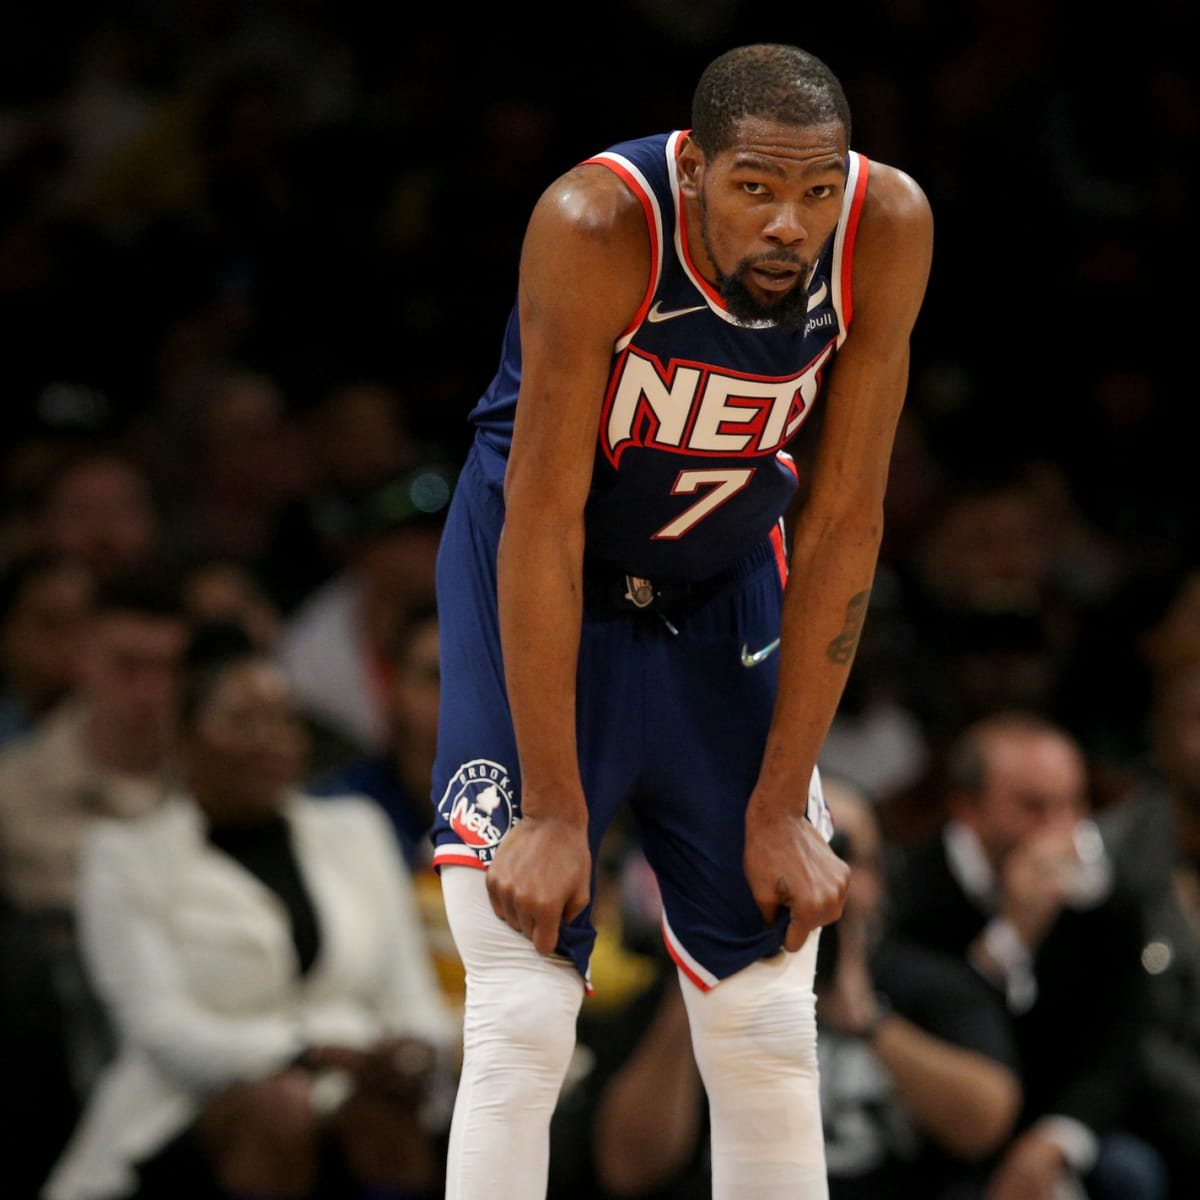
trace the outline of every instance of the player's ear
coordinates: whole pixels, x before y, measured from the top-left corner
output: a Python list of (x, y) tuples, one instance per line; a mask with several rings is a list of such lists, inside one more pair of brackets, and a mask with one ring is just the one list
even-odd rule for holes
[(676, 162), (677, 175), (681, 192), (690, 198), (695, 198), (699, 195), (704, 163), (704, 154), (689, 134), (683, 136)]

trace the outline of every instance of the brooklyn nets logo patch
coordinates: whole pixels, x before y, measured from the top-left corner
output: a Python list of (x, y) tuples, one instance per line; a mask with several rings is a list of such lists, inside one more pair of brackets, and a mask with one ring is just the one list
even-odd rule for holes
[(515, 816), (509, 771), (501, 765), (483, 758), (464, 763), (453, 775), (438, 805), (439, 813), (463, 844), (476, 851), (483, 862), (489, 862), (500, 840), (513, 824)]

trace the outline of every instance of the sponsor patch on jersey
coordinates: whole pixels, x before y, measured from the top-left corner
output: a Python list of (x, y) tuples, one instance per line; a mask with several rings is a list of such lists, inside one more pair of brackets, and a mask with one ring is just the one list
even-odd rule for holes
[(451, 778), (438, 805), (439, 813), (463, 844), (476, 851), (481, 861), (490, 862), (497, 846), (516, 818), (509, 771), (502, 765), (486, 759), (475, 759), (461, 765)]

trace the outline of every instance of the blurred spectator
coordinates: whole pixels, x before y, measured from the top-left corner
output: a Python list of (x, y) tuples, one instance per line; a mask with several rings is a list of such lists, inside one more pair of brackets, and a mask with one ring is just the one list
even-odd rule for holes
[[(947, 482), (947, 472), (933, 452), (915, 397), (902, 412), (897, 427), (885, 498), (885, 520), (880, 562), (886, 569), (907, 561), (922, 540), (934, 516)], [(915, 379), (910, 386), (910, 393), (916, 393), (923, 383)], [(885, 161), (906, 161), (888, 157)]]
[[(181, 569), (181, 593), (185, 612), (192, 623), (211, 621), (233, 621), (245, 628), (259, 648), (273, 655), (278, 655), (283, 632), (284, 617), (259, 576), (249, 564), (226, 554), (201, 552), (192, 557)], [(309, 763), (322, 765), (344, 763), (348, 757), (360, 754), (360, 748), (343, 732), (309, 709), (305, 714), (309, 747)], [(339, 794), (346, 789), (333, 788)]]
[(83, 452), (66, 462), (47, 484), (38, 515), (37, 544), (52, 552), (75, 556), (87, 564), (101, 583), (150, 565), (162, 549), (163, 517), (147, 471), (133, 458), (118, 449), (98, 448)]
[(823, 790), (837, 829), (833, 843), (852, 868), (845, 910), (836, 925), (822, 929), (818, 960), (817, 1006), (822, 1103), (831, 1200), (971, 1200), (983, 1200), (988, 1169), (1012, 1133), (1022, 1101), (1017, 1050), (1006, 1005), (958, 954), (932, 949), (887, 932), (887, 887), (882, 832), (870, 801), (857, 788), (826, 775)]
[(1042, 524), (1051, 534), (1053, 567), (1051, 573), (1067, 603), (1074, 607), (1106, 603), (1122, 583), (1130, 567), (1125, 548), (1109, 527), (1098, 524), (1086, 512), (1076, 494), (1077, 487), (1061, 463), (1030, 455), (1025, 462), (1024, 478), (1037, 504)]
[(313, 780), (310, 790), (319, 795), (355, 793), (369, 796), (381, 805), (391, 820), (405, 855), (412, 867), (430, 862), (432, 850), (428, 837), (434, 814), (431, 792), (432, 769), (435, 755), (440, 694), (439, 631), (436, 607), (428, 604), (406, 615), (396, 635), (387, 705), (386, 744), (380, 752), (360, 754), (323, 772)]
[(395, 637), (407, 613), (434, 601), (434, 578), (437, 550), (454, 479), (444, 465), (424, 464), (370, 492), (354, 505), (345, 535), (349, 548), (347, 565), (309, 597), (285, 622), (279, 654), (303, 709), (341, 735), (356, 752), (380, 753), (385, 750)]
[(148, 79), (150, 63), (145, 40), (119, 18), (99, 28), (86, 30), (81, 33), (72, 79), (56, 106), (57, 128), (63, 142), (64, 164), (58, 178), (57, 204), (67, 206), (75, 205), (88, 195), (95, 174), (148, 126), (157, 101)]
[(79, 560), (42, 552), (32, 552), (10, 563), (0, 575), (0, 745), (30, 732), (41, 717), (65, 698), (77, 683), (83, 633), (95, 586), (92, 574)]
[(200, 625), (189, 643), (181, 710), (182, 790), (158, 811), (134, 822), (103, 822), (90, 833), (83, 852), (78, 913), (85, 960), (119, 1033), (119, 1053), (98, 1081), (77, 1130), (46, 1186), (47, 1200), (114, 1200), (118, 1197), (356, 1196), (369, 1185), (381, 1196), (439, 1197), (439, 1137), (447, 1107), (434, 1086), (452, 1069), (453, 1025), (434, 982), (407, 871), (385, 820), (375, 807), (355, 798), (313, 800), (293, 790), (303, 771), (305, 736), (286, 678), (238, 625)]
[(1162, 1197), (1162, 1161), (1122, 1129), (1129, 1116), (1127, 1089), (1146, 1012), (1140, 957), (1143, 941), (1140, 917), (1133, 900), (1115, 879), (1100, 836), (1090, 819), (1087, 762), (1071, 735), (1035, 714), (1009, 711), (984, 717), (962, 733), (949, 758), (948, 818), (934, 838), (901, 849), (893, 865), (891, 926), (897, 934), (968, 960), (1004, 996), (1013, 1018), (1020, 1056), (1024, 1103), (1017, 1132), (989, 1182), (988, 1200), (1050, 1200), (1073, 1179), (1082, 1182), (1091, 1200)]
[(282, 617), (261, 582), (248, 565), (233, 557), (217, 553), (200, 554), (180, 567), (182, 606), (190, 622), (231, 621), (244, 627), (259, 648), (269, 653), (275, 653), (282, 630)]
[(964, 723), (1001, 708), (1018, 707), (1048, 712), (1056, 692), (1060, 665), (1075, 640), (1074, 600), (1060, 576), (1054, 531), (1045, 517), (1040, 491), (1021, 466), (984, 473), (948, 488), (903, 576), (906, 611), (922, 653), (913, 663), (912, 699), (935, 744), (941, 744)]
[(33, 398), (26, 423), (14, 430), (13, 436), (5, 441), (0, 464), (0, 561), (8, 561), (41, 547), (41, 508), (48, 485), (73, 461), (89, 452), (110, 435), (110, 400), (94, 388), (56, 379), (39, 388)]
[(344, 566), (345, 541), (356, 505), (371, 492), (389, 482), (419, 461), (418, 448), (409, 429), (409, 413), (398, 391), (379, 380), (364, 379), (334, 384), (299, 421), (312, 477), (311, 485), (283, 507), (259, 562), (262, 578), (283, 612), (287, 614)]
[(1081, 614), (1081, 631), (1076, 649), (1063, 673), (1058, 704), (1062, 719), (1077, 728), (1100, 784), (1098, 809), (1127, 797), (1136, 786), (1152, 749), (1148, 718), (1153, 708), (1157, 683), (1190, 662), (1200, 660), (1200, 562), (1184, 557), (1170, 564), (1131, 573), (1107, 604), (1090, 607)]
[(0, 750), (0, 892), (24, 917), (43, 943), (60, 1005), (69, 1015), (61, 1031), (79, 1099), (111, 1050), (107, 1020), (98, 1008), (79, 961), (74, 920), (79, 852), (89, 827), (103, 817), (129, 819), (158, 807), (165, 796), (176, 698), (176, 672), (186, 633), (174, 586), (155, 573), (113, 581), (100, 588), (82, 630), (78, 685), (23, 738)]
[(436, 748), (440, 693), (439, 625), (436, 608), (431, 603), (407, 615), (397, 633), (387, 711), (387, 744), (380, 753), (359, 753), (316, 775), (305, 789), (316, 796), (365, 795), (380, 805), (387, 815), (412, 874), (439, 981), (449, 1002), (460, 1007), (465, 997), (464, 970), (448, 927), (439, 878), (432, 865), (432, 845), (428, 836), (433, 816), (432, 771)]
[[(260, 648), (272, 654), (279, 654), (285, 618), (252, 566), (228, 554), (196, 552), (181, 567), (181, 593), (185, 611), (191, 621), (232, 620), (244, 627)], [(310, 710), (305, 715), (310, 746), (309, 760), (316, 764), (340, 763), (361, 752), (359, 746), (341, 730)]]
[(158, 806), (163, 798), (169, 761), (179, 658), (186, 633), (174, 583), (155, 572), (115, 580), (99, 588), (82, 636), (78, 687), (40, 721), (32, 734), (0, 751), (0, 888), (24, 908), (68, 918), (74, 907), (77, 852), (85, 829), (100, 816), (133, 817)]
[(1137, 1130), (1163, 1152), (1172, 1176), (1171, 1200), (1184, 1200), (1193, 1195), (1200, 1176), (1200, 657), (1166, 674), (1159, 682), (1151, 719), (1152, 757), (1140, 790), (1100, 815), (1100, 828), (1121, 876), (1128, 881), (1142, 905), (1145, 932), (1141, 960), (1148, 979), (1149, 1013), (1141, 1041), (1139, 1071), (1127, 1084), (1131, 1092), (1131, 1109)]
[(820, 769), (857, 787), (885, 812), (893, 800), (920, 782), (929, 766), (930, 749), (927, 734), (909, 699), (908, 683), (913, 669), (911, 658), (918, 650), (902, 604), (901, 590), (894, 575), (887, 567), (879, 567), (873, 584), (868, 614), (848, 680), (820, 753)]
[(995, 713), (1017, 709), (1059, 720), (1065, 679), (1078, 651), (1083, 611), (1101, 607), (1116, 584), (1104, 541), (1079, 518), (1054, 469), (1046, 464), (1007, 456), (949, 481), (910, 559), (897, 564), (894, 575), (900, 594), (892, 624), (906, 644), (900, 698), (923, 732), (926, 753), (919, 772), (883, 799), (885, 831), (890, 840), (909, 843), (932, 835), (946, 817), (946, 759), (953, 741), (964, 726)]
[(1200, 564), (1192, 562), (1179, 571), (1170, 590), (1167, 606), (1157, 621), (1146, 630), (1143, 650), (1155, 685), (1160, 684), (1182, 668), (1200, 662)]
[(306, 450), (280, 384), (268, 374), (239, 364), (212, 366), (198, 374), (186, 391), (185, 411), (177, 414), (176, 451), (183, 479), (163, 480), (163, 491), (170, 487), (173, 502), (169, 516), (174, 547), (181, 545), (197, 553), (219, 554), (255, 566), (266, 550), (283, 507), (304, 490), (310, 478)]

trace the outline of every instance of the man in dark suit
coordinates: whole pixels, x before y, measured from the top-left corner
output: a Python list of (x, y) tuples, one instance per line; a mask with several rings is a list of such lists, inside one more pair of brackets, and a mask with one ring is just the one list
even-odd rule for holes
[(1150, 717), (1152, 755), (1145, 779), (1129, 798), (1106, 809), (1098, 821), (1119, 873), (1139, 898), (1145, 919), (1144, 958), (1148, 974), (1149, 1016), (1142, 1035), (1140, 1071), (1131, 1084), (1135, 1108), (1134, 1124), (1165, 1155), (1176, 1196), (1193, 1196), (1200, 1176), (1200, 660), (1168, 672), (1159, 681)]
[(1164, 1194), (1162, 1165), (1150, 1149), (1124, 1133), (1122, 1105), (1143, 1013), (1142, 937), (1138, 910), (1116, 884), (1102, 841), (1089, 817), (1088, 768), (1082, 751), (1069, 734), (1035, 715), (1019, 712), (990, 715), (963, 732), (948, 759), (948, 817), (934, 838), (901, 848), (893, 862), (892, 919), (894, 930), (930, 946), (961, 954), (1003, 993), (1011, 1014), (1021, 1059), (1025, 1101), (1016, 1136), (1000, 1160), (991, 1182), (991, 1200), (1053, 1200), (1072, 1191), (1094, 1200), (1130, 1196), (1144, 1200)]

